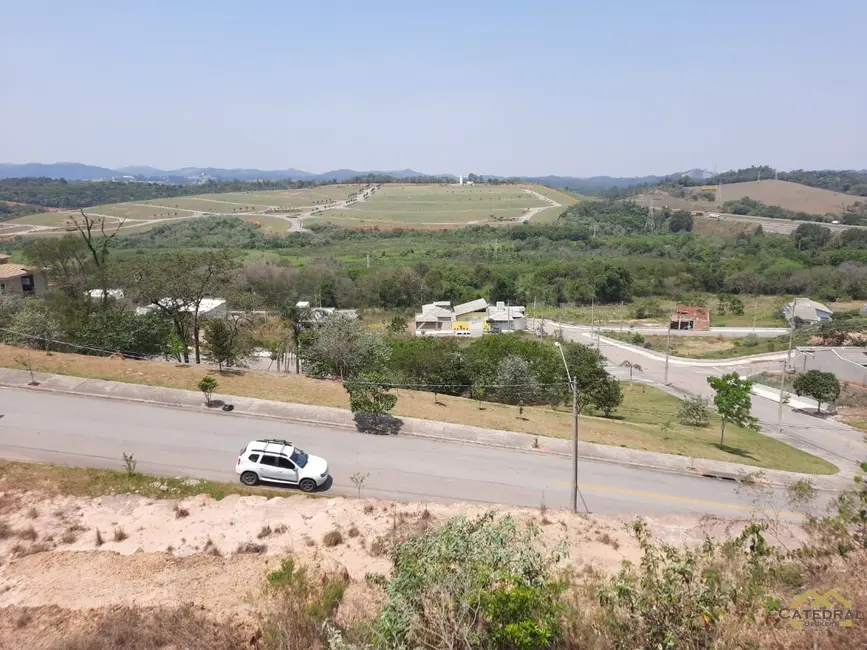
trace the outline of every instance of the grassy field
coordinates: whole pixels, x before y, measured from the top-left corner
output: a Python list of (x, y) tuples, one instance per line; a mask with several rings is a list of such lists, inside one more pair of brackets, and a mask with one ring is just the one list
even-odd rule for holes
[[(761, 338), (748, 336), (739, 338), (671, 336), (671, 354), (678, 357), (708, 359), (725, 359), (787, 350), (789, 339), (788, 334), (779, 337)], [(637, 341), (633, 336), (641, 336), (644, 345), (647, 349), (664, 352), (667, 345), (667, 337), (663, 335), (643, 335), (626, 332), (610, 331), (603, 330), (602, 335), (632, 343)]]
[(192, 216), (193, 212), (189, 210), (175, 208), (170, 205), (154, 205), (143, 203), (119, 203), (117, 204), (104, 205), (86, 209), (86, 213), (106, 215), (139, 220), (161, 218), (186, 217)]
[[(589, 442), (710, 459), (723, 460), (776, 469), (825, 474), (837, 471), (829, 463), (756, 432), (735, 427), (727, 427), (726, 448), (718, 447), (718, 429), (714, 424), (705, 430), (678, 425), (676, 414), (679, 400), (660, 391), (644, 386), (624, 386), (625, 400), (615, 419), (582, 416), (581, 439)], [(522, 416), (517, 407), (491, 403), (482, 403), (459, 397), (440, 396), (435, 400), (433, 393), (399, 390), (395, 415), (464, 424), (558, 438), (570, 438), (572, 422), (568, 409), (554, 409), (550, 407), (525, 407)], [(31, 355), (34, 371), (47, 372), (149, 385), (195, 390), (202, 375), (215, 370), (205, 367), (177, 367), (168, 363), (136, 361), (34, 351)], [(315, 380), (310, 378), (251, 371), (240, 375), (218, 375), (218, 393), (297, 403), (348, 408), (348, 397), (340, 382)], [(0, 345), (0, 366), (22, 368), (20, 349)]]

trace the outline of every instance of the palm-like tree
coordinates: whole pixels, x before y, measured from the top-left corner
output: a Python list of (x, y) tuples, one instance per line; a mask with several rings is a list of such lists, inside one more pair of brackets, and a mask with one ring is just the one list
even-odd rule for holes
[(621, 367), (625, 367), (629, 368), (629, 374), (630, 386), (633, 382), (633, 371), (643, 372), (643, 369), (641, 365), (632, 362), (628, 360), (624, 360), (620, 365)]
[(290, 335), (294, 349), (296, 370), (296, 374), (300, 374), (300, 338), (310, 322), (312, 314), (310, 309), (305, 307), (300, 307), (296, 304), (290, 302), (284, 305), (281, 309), (281, 317), (290, 330)]

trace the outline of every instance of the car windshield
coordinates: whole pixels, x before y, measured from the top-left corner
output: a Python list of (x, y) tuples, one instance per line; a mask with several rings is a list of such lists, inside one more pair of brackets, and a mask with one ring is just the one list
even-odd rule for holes
[(295, 448), (291, 456), (291, 460), (299, 467), (304, 468), (308, 461), (308, 456), (302, 449)]

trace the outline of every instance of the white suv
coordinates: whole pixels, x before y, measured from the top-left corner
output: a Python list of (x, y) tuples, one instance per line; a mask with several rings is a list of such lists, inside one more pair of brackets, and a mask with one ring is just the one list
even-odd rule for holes
[(244, 485), (253, 486), (262, 481), (294, 485), (298, 485), (303, 492), (312, 492), (327, 481), (329, 474), (328, 464), (323, 458), (307, 454), (288, 441), (273, 439), (252, 440), (241, 451), (236, 464), (236, 471), (240, 476), (240, 480)]

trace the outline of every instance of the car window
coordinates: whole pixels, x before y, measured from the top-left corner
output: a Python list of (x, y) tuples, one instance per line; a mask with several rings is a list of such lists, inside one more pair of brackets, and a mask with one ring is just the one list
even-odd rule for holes
[(251, 455), (247, 459), (251, 462), (258, 462), (259, 458), (259, 454), (249, 454)]
[(295, 469), (295, 465), (289, 460), (283, 457), (279, 457), (279, 467), (282, 468), (293, 470)]
[(262, 464), (272, 466), (277, 466), (278, 462), (278, 458), (274, 456), (263, 455), (260, 462)]
[(302, 449), (295, 448), (291, 457), (292, 461), (294, 461), (299, 467), (304, 468), (307, 464), (308, 460), (308, 456)]

